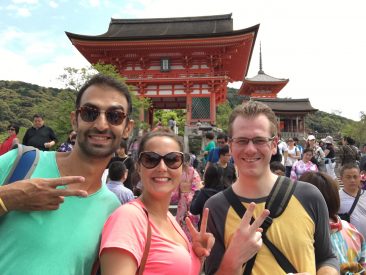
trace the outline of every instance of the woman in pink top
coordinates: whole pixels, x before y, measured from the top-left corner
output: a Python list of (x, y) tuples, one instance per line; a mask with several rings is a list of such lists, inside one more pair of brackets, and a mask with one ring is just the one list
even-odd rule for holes
[(148, 223), (151, 227), (151, 243), (143, 274), (153, 274), (196, 275), (200, 273), (202, 260), (208, 255), (214, 242), (212, 234), (206, 233), (208, 210), (205, 211), (201, 228), (201, 232), (197, 232), (187, 218), (187, 222), (192, 236), (192, 246), (177, 222), (168, 210), (172, 192), (178, 187), (182, 174), (183, 150), (180, 140), (173, 134), (159, 131), (149, 133), (142, 138), (138, 153), (137, 171), (139, 172), (143, 186), (142, 195), (137, 199), (122, 206), (113, 213), (106, 223), (103, 231), (100, 252), (101, 269), (103, 275), (136, 274), (140, 266), (147, 241), (147, 233)]
[(15, 145), (19, 143), (19, 139), (18, 139), (17, 135), (19, 131), (19, 127), (16, 125), (13, 124), (9, 125), (7, 129), (8, 133), (8, 137), (0, 144), (0, 155), (2, 155), (6, 153), (12, 149)]
[(303, 157), (302, 159), (295, 162), (292, 167), (290, 179), (296, 180), (300, 178), (302, 174), (309, 171), (313, 171), (317, 172), (318, 168), (315, 164), (311, 162), (311, 160), (313, 156), (313, 150), (310, 148), (306, 148), (303, 152)]
[(187, 152), (184, 155), (184, 161), (182, 167), (182, 174), (179, 187), (175, 192), (177, 193), (178, 200), (176, 217), (175, 217), (177, 221), (187, 236), (190, 241), (191, 239), (190, 233), (185, 220), (186, 217), (189, 216), (190, 220), (197, 229), (199, 219), (199, 215), (194, 215), (189, 212), (190, 207), (195, 191), (198, 190), (201, 183), (201, 179), (198, 173), (190, 164), (190, 156)]

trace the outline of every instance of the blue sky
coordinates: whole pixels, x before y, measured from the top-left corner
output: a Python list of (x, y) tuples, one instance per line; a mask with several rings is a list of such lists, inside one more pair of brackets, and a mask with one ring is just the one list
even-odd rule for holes
[[(263, 65), (264, 72), (274, 77), (291, 79), (289, 83), (279, 94), (280, 97), (309, 98), (314, 107), (327, 112), (338, 112), (348, 118), (359, 120), (361, 111), (366, 112), (365, 88), (366, 40), (365, 30), (366, 22), (366, 3), (362, 0), (343, 1), (337, 0), (310, 0), (306, 1), (284, 0), (187, 0), (183, 1), (167, 0), (84, 0), (80, 1), (60, 0), (0, 0), (0, 80), (19, 80), (45, 86), (60, 87), (57, 77), (62, 73), (64, 67), (85, 67), (89, 64), (73, 46), (64, 31), (89, 35), (98, 35), (106, 32), (111, 18), (145, 18), (213, 15), (233, 13), (234, 29), (243, 29), (261, 23), (249, 71), (247, 76), (252, 77), (257, 74), (259, 67), (259, 42), (262, 41)], [(239, 87), (241, 83), (235, 83), (230, 86)]]

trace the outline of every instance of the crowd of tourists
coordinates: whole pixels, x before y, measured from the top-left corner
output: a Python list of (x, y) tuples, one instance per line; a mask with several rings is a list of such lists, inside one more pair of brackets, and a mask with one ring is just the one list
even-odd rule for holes
[[(17, 136), (19, 129), (17, 125), (9, 124), (7, 137), (0, 147), (0, 273), (5, 275), (28, 274), (63, 274), (67, 275), (98, 274), (108, 275), (125, 274), (255, 274), (364, 274), (366, 265), (366, 196), (361, 184), (366, 171), (365, 152), (358, 151), (352, 138), (344, 138), (341, 145), (336, 145), (332, 137), (317, 141), (315, 136), (310, 134), (302, 145), (296, 137), (283, 141), (278, 138), (276, 115), (267, 105), (251, 100), (235, 108), (229, 118), (228, 133), (205, 132), (206, 143), (200, 154), (185, 153), (173, 117), (165, 128), (160, 119), (158, 127), (128, 144), (129, 136), (133, 127), (131, 98), (126, 85), (112, 78), (98, 74), (85, 83), (77, 95), (75, 109), (70, 115), (72, 128), (66, 141), (57, 149), (57, 138), (52, 129), (44, 124), (43, 116), (36, 114), (33, 119), (33, 126), (27, 130), (21, 142)], [(177, 205), (176, 213), (171, 213), (171, 205)]]

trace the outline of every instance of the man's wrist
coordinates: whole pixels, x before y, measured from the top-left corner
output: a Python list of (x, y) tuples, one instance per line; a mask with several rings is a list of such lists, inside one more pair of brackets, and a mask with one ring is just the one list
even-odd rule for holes
[(5, 186), (0, 186), (0, 197), (5, 206), (7, 210), (8, 211), (4, 211), (2, 207), (0, 205), (0, 211), (3, 211), (3, 214), (7, 214), (6, 213), (17, 209), (21, 200), (19, 199), (23, 197), (23, 192), (20, 191), (17, 187), (17, 183), (11, 183), (13, 184), (3, 185)]
[(242, 270), (242, 264), (237, 261), (236, 258), (237, 257), (232, 257), (228, 251), (226, 251), (223, 258), (219, 268), (215, 275), (228, 274), (241, 274)]
[(8, 210), (4, 202), (0, 196), (0, 216), (1, 216), (7, 213), (8, 211)]

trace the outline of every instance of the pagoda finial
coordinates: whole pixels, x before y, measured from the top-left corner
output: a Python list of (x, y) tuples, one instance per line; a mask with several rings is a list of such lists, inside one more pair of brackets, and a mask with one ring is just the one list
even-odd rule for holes
[(260, 44), (260, 65), (259, 63), (260, 67), (259, 65), (259, 70), (258, 74), (264, 74), (264, 71), (262, 69), (262, 58), (261, 45), (261, 41)]

